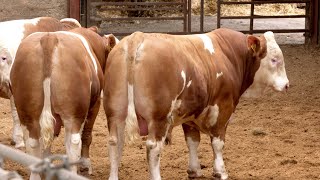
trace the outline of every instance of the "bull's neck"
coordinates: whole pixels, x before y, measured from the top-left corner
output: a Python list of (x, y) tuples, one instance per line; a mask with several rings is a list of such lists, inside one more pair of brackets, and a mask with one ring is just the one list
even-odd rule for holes
[(240, 97), (243, 93), (252, 83), (253, 79), (249, 73), (250, 71), (251, 61), (252, 60), (247, 57), (250, 57), (247, 46), (246, 41), (246, 36), (244, 35), (241, 37), (237, 37), (236, 43), (233, 38), (229, 37), (224, 39), (223, 45), (221, 48), (223, 52), (226, 57), (226, 60), (229, 65), (227, 67), (228, 74), (229, 78), (229, 82), (225, 82), (231, 84), (232, 90), (231, 89), (232, 96), (234, 100), (235, 105), (237, 104)]

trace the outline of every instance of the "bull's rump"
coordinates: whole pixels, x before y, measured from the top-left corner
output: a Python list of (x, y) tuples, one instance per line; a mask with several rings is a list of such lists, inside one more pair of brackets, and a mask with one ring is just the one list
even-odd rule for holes
[[(11, 72), (11, 80), (16, 104), (19, 114), (29, 114), (33, 114), (33, 112), (38, 112), (34, 115), (33, 119), (39, 118), (44, 101), (43, 83), (46, 78), (50, 79), (51, 100), (53, 113), (61, 115), (69, 113), (76, 113), (82, 116), (86, 114), (90, 103), (90, 87), (92, 79), (91, 76), (90, 63), (87, 63), (89, 57), (85, 53), (83, 45), (75, 38), (67, 38), (63, 35), (59, 35), (46, 33), (37, 33), (23, 40), (18, 50), (16, 59)], [(51, 41), (55, 43), (49, 43), (48, 41)]]
[[(105, 96), (104, 105), (106, 110), (107, 118), (117, 116), (121, 119), (125, 118), (127, 114), (128, 100), (128, 86), (133, 86), (133, 95), (135, 110), (138, 118), (139, 124), (143, 124), (139, 121), (148, 121), (153, 120), (166, 121), (171, 117), (168, 117), (172, 110), (174, 101), (178, 99), (182, 102), (179, 108), (179, 113), (186, 116), (199, 115), (203, 110), (207, 102), (207, 87), (206, 76), (207, 71), (203, 71), (203, 64), (202, 59), (208, 56), (205, 54), (200, 56), (195, 46), (201, 46), (201, 41), (193, 36), (175, 36), (159, 34), (146, 34), (136, 33), (125, 38), (113, 49), (108, 58), (105, 74)], [(193, 39), (194, 43), (190, 43)]]

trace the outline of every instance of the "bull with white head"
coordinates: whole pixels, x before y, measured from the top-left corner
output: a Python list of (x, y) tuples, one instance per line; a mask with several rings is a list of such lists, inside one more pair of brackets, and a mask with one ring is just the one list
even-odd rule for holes
[(13, 65), (17, 50), (22, 40), (32, 33), (37, 32), (51, 32), (56, 31), (69, 30), (74, 28), (81, 27), (80, 23), (76, 19), (68, 18), (59, 20), (54, 18), (48, 17), (38, 17), (40, 18), (18, 20), (14, 20), (10, 21), (0, 22), (0, 97), (10, 99), (13, 119), (13, 140), (16, 148), (24, 147), (23, 134), (20, 125), (19, 120), (14, 102), (10, 88), (10, 73), (12, 65)]
[(252, 84), (246, 91), (243, 95), (245, 97), (257, 97), (262, 94), (267, 90), (271, 88), (276, 91), (286, 91), (289, 87), (289, 81), (286, 74), (285, 65), (283, 54), (280, 48), (276, 42), (273, 32), (269, 31), (263, 34), (266, 40), (267, 48), (267, 53), (265, 57), (260, 61), (260, 66), (256, 73), (255, 72), (254, 80)]

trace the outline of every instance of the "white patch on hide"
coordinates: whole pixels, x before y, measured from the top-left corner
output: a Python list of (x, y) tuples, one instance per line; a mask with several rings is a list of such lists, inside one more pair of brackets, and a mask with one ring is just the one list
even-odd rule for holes
[(140, 137), (139, 128), (139, 127), (135, 110), (134, 102), (133, 85), (128, 84), (128, 107), (126, 121), (125, 131), (127, 140), (126, 140), (129, 144)]
[(226, 171), (222, 154), (222, 150), (223, 150), (224, 143), (220, 138), (214, 137), (212, 141), (212, 145), (214, 150), (215, 156), (215, 160), (214, 167), (215, 171), (221, 175), (221, 179), (225, 180), (226, 179), (228, 178), (228, 175)]
[(204, 49), (206, 49), (212, 54), (214, 53), (214, 49), (212, 41), (210, 37), (205, 34), (196, 34), (196, 36), (198, 36), (203, 41), (204, 45)]
[(217, 79), (223, 75), (223, 72), (218, 73), (216, 75), (216, 79)]
[(210, 126), (214, 126), (216, 123), (218, 118), (219, 112), (219, 108), (217, 104), (213, 105), (215, 106), (211, 106), (210, 105), (208, 118)]
[(72, 18), (64, 18), (60, 20), (61, 23), (66, 22), (71, 22), (78, 26), (79, 27), (83, 27), (81, 25), (76, 19)]
[(189, 82), (188, 80), (187, 88), (189, 88), (191, 86), (192, 80), (190, 80)]
[(186, 86), (186, 75), (184, 71), (182, 69), (181, 74), (183, 81), (183, 85), (182, 89), (173, 100), (172, 100), (170, 109), (167, 115), (167, 119), (168, 119), (170, 124), (174, 123), (173, 122), (172, 112), (178, 109), (179, 107), (180, 109), (181, 103), (182, 101), (177, 99), (182, 93)]

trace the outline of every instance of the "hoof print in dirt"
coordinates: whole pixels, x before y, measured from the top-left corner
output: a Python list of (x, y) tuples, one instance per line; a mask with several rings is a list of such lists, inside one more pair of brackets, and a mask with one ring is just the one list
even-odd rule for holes
[(262, 129), (255, 129), (252, 131), (252, 135), (257, 136), (261, 136), (262, 137), (267, 135), (267, 133)]
[(295, 160), (289, 159), (287, 159), (280, 162), (281, 165), (293, 164), (297, 164), (298, 162)]

